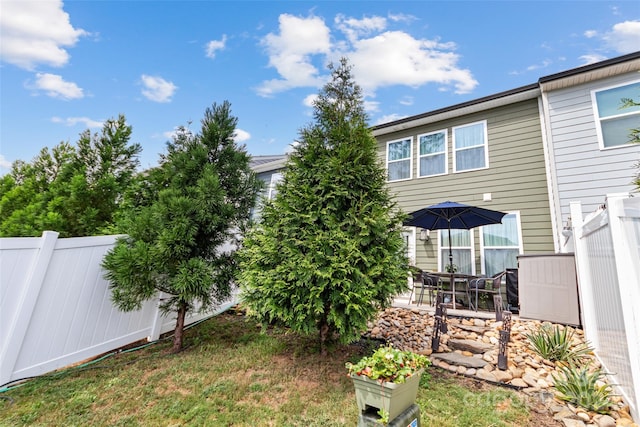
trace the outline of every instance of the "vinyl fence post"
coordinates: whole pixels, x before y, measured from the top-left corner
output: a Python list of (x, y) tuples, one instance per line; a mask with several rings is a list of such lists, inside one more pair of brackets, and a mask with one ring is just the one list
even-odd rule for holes
[(0, 385), (12, 381), (13, 371), (31, 320), (32, 314), (37, 301), (55, 248), (59, 233), (52, 231), (43, 231), (39, 250), (26, 276), (24, 283), (15, 285), (22, 287), (23, 291), (17, 305), (16, 315), (7, 327), (7, 335), (6, 346), (0, 354)]

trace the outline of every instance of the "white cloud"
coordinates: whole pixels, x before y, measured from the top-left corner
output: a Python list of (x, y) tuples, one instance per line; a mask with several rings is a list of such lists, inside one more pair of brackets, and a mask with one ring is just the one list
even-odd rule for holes
[(295, 141), (285, 147), (285, 154), (289, 155), (293, 153), (298, 147), (300, 144), (300, 142), (299, 141)]
[(0, 154), (0, 169), (11, 169), (12, 163), (5, 158), (4, 155)]
[(316, 94), (311, 94), (306, 96), (303, 100), (303, 105), (307, 107), (313, 107), (314, 105), (314, 103), (318, 97), (318, 96), (317, 92)]
[(602, 38), (609, 47), (613, 49), (618, 53), (623, 54), (630, 53), (638, 50), (640, 46), (640, 21), (624, 21), (613, 26), (612, 30), (604, 34)]
[(388, 31), (372, 38), (359, 40), (354, 46), (354, 50), (349, 56), (354, 68), (354, 74), (358, 82), (366, 92), (373, 92), (380, 86), (403, 85), (415, 87), (430, 83), (435, 83), (449, 87), (453, 86), (455, 92), (460, 94), (471, 92), (478, 84), (469, 70), (458, 68), (457, 63), (460, 56), (450, 51), (454, 48), (454, 44), (422, 39), (417, 39), (406, 33), (398, 31)]
[(394, 22), (399, 22), (412, 23), (412, 22), (417, 20), (418, 18), (412, 15), (402, 14), (403, 13), (400, 13), (396, 14), (390, 14), (388, 15), (389, 19), (390, 20)]
[(248, 140), (251, 138), (251, 134), (248, 132), (241, 129), (236, 129), (235, 132), (234, 136), (234, 140), (236, 143), (240, 143)]
[(362, 19), (348, 18), (342, 14), (338, 14), (334, 20), (338, 29), (341, 30), (352, 43), (356, 41), (360, 37), (372, 34), (386, 29), (387, 23), (386, 18), (377, 16)]
[(340, 14), (334, 19), (335, 27), (347, 37), (341, 39), (331, 34), (330, 30), (322, 19), (314, 16), (304, 18), (283, 14), (280, 18), (279, 34), (270, 33), (262, 41), (269, 56), (269, 65), (275, 68), (281, 78), (263, 82), (257, 92), (262, 96), (270, 96), (278, 92), (300, 87), (319, 87), (327, 80), (312, 62), (312, 58), (319, 57), (327, 61), (344, 56), (349, 58), (355, 78), (367, 97), (374, 96), (377, 89), (384, 86), (401, 85), (416, 87), (431, 83), (440, 85), (439, 90), (452, 90), (459, 94), (471, 92), (478, 84), (470, 70), (457, 66), (460, 58), (454, 51), (456, 47), (455, 43), (444, 43), (436, 39), (418, 39), (403, 31), (386, 30), (390, 21), (395, 24), (411, 22), (415, 17), (400, 15), (385, 17), (374, 16), (357, 19)]
[(70, 127), (75, 126), (78, 124), (82, 124), (85, 128), (89, 128), (93, 129), (96, 128), (102, 128), (104, 123), (102, 121), (98, 121), (91, 119), (87, 117), (72, 117), (62, 118), (55, 116), (51, 118), (51, 122), (56, 123), (63, 124)]
[(62, 0), (52, 1), (2, 1), (2, 12), (0, 16), (0, 37), (3, 41), (0, 45), (0, 56), (2, 60), (28, 70), (33, 70), (39, 63), (57, 67), (65, 65), (69, 59), (69, 54), (65, 48), (73, 47), (81, 36), (89, 35), (84, 30), (75, 28), (70, 24), (69, 16), (63, 9)]
[(36, 73), (36, 82), (32, 84), (30, 83), (26, 84), (27, 88), (38, 91), (44, 91), (48, 96), (65, 100), (80, 99), (84, 97), (83, 89), (78, 86), (74, 83), (65, 81), (60, 75), (45, 73)]
[(225, 47), (227, 38), (226, 34), (224, 35), (223, 35), (221, 40), (213, 40), (208, 42), (206, 46), (206, 56), (209, 58), (215, 58), (216, 52), (219, 50), (223, 50)]
[(374, 125), (377, 125), (391, 122), (402, 119), (402, 118), (409, 117), (405, 115), (393, 114), (389, 114), (391, 115), (386, 115), (381, 117), (377, 119)]
[(366, 112), (375, 112), (379, 111), (379, 109), (380, 103), (376, 101), (366, 100), (362, 103), (364, 104), (363, 106)]
[(282, 91), (297, 87), (319, 86), (324, 82), (319, 76), (319, 69), (313, 65), (311, 56), (319, 54), (329, 54), (331, 49), (330, 36), (330, 31), (321, 18), (312, 16), (307, 18), (302, 18), (287, 14), (282, 14), (279, 18), (279, 34), (269, 33), (261, 42), (266, 49), (269, 56), (269, 66), (275, 68), (281, 78), (263, 82), (258, 89), (258, 94), (266, 97)]
[(547, 68), (548, 66), (552, 64), (552, 61), (548, 59), (544, 59), (540, 64), (535, 64), (531, 65), (526, 68), (527, 71), (535, 71), (535, 70)]
[[(615, 24), (610, 31), (602, 33), (595, 30), (588, 30), (583, 33), (584, 38), (600, 40), (602, 44), (598, 50), (613, 51), (617, 54), (625, 54), (637, 51), (640, 44), (640, 20), (634, 20), (632, 21), (626, 21)], [(599, 53), (591, 53), (580, 56), (580, 58), (585, 65), (604, 60), (608, 57)]]
[(144, 88), (141, 93), (148, 99), (155, 102), (163, 103), (170, 102), (178, 87), (171, 82), (167, 81), (160, 77), (156, 76), (142, 75), (141, 78)]
[(582, 61), (582, 65), (587, 65), (595, 63), (602, 61), (606, 59), (606, 56), (601, 55), (597, 54), (586, 54), (588, 55), (583, 55), (578, 58)]
[(411, 96), (404, 96), (399, 102), (401, 105), (410, 106), (414, 104), (414, 98)]

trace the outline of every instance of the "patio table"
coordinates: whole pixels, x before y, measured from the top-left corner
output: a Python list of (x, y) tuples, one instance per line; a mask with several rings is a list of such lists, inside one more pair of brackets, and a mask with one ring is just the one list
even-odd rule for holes
[[(458, 273), (438, 272), (433, 272), (429, 274), (435, 275), (439, 277), (440, 289), (444, 294), (451, 294), (452, 300), (452, 308), (456, 309), (456, 292), (464, 290), (464, 295), (468, 295), (467, 291), (468, 287), (468, 281), (476, 276)], [(459, 284), (465, 285), (463, 289), (456, 289)], [(447, 283), (449, 289), (444, 289), (445, 283)], [(453, 278), (453, 287), (451, 284)]]

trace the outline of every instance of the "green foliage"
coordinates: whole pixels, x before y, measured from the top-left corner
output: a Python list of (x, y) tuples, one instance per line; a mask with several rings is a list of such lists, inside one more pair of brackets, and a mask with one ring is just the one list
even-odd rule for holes
[(539, 355), (547, 360), (556, 361), (574, 361), (594, 351), (587, 343), (582, 343), (574, 344), (574, 338), (575, 332), (572, 328), (555, 325), (552, 327), (548, 324), (543, 324), (538, 330), (526, 335), (529, 341), (530, 347)]
[(200, 134), (196, 135), (182, 128), (171, 142), (159, 168), (149, 171), (144, 180), (137, 180), (127, 194), (127, 211), (120, 222), (126, 234), (106, 256), (103, 265), (111, 287), (113, 300), (120, 309), (127, 311), (139, 309), (145, 300), (155, 297), (159, 290), (169, 295), (160, 306), (167, 312), (176, 311), (178, 318), (173, 351), (178, 351), (182, 345), (182, 322), (187, 312), (197, 307), (206, 310), (230, 297), (232, 280), (237, 266), (235, 251), (238, 232), (244, 230), (249, 219), (249, 213), (259, 189), (259, 183), (249, 166), (249, 155), (233, 141), (237, 119), (230, 114), (230, 104), (226, 102), (206, 110)]
[(406, 379), (431, 365), (426, 356), (421, 355), (408, 351), (404, 351), (397, 349), (390, 345), (379, 347), (371, 356), (366, 356), (362, 358), (355, 364), (348, 362), (345, 365), (349, 374), (364, 376), (381, 382), (404, 383)]
[(13, 163), (11, 174), (3, 177), (0, 186), (0, 236), (40, 236), (44, 230), (56, 230), (63, 237), (92, 235), (114, 230), (116, 213), (119, 209), (124, 194), (131, 183), (138, 163), (137, 156), (141, 150), (140, 144), (129, 144), (132, 130), (122, 115), (116, 120), (106, 121), (100, 134), (91, 134), (89, 130), (82, 133), (75, 148), (63, 141), (51, 150), (44, 147), (31, 163), (19, 161)]
[(560, 393), (559, 397), (564, 400), (590, 411), (601, 413), (607, 413), (612, 404), (612, 390), (610, 386), (604, 382), (605, 376), (600, 368), (592, 369), (590, 365), (580, 367), (570, 364), (560, 368), (561, 375), (553, 375), (556, 390)]
[(386, 186), (384, 171), (378, 161), (375, 140), (367, 126), (360, 89), (353, 81), (349, 67), (343, 59), (339, 68), (330, 67), (333, 78), (322, 90), (314, 105), (315, 123), (301, 130), (300, 143), (290, 157), (274, 199), (264, 205), (259, 225), (248, 233), (243, 244), (239, 281), (242, 287), (242, 298), (253, 315), (266, 322), (282, 322), (296, 331), (308, 334), (319, 332), (321, 351), (326, 353), (326, 344), (333, 338), (347, 343), (357, 339), (380, 309), (390, 304), (394, 296), (407, 288), (408, 263), (400, 230), (402, 218), (398, 213)]
[(456, 273), (458, 269), (458, 266), (455, 264), (446, 264), (445, 267), (446, 272), (452, 273)]

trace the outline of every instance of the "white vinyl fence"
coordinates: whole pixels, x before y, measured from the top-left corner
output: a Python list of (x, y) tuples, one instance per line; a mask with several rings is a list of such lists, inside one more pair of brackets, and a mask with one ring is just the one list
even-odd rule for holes
[[(108, 282), (104, 279), (101, 264), (105, 253), (113, 247), (118, 236), (102, 236), (58, 239), (58, 232), (45, 231), (41, 238), (0, 238), (0, 385), (24, 378), (40, 375), (102, 354), (142, 339), (155, 340), (163, 333), (175, 329), (175, 316), (162, 316), (158, 308), (160, 294), (155, 300), (146, 302), (140, 311), (122, 312), (112, 304)], [(186, 319), (186, 324), (211, 316), (213, 313), (193, 314)], [(220, 306), (217, 312), (223, 311), (236, 302), (230, 301)]]
[(579, 201), (571, 204), (571, 217), (574, 228), (575, 252), (584, 327), (585, 332), (605, 370), (612, 375), (609, 382), (617, 385), (616, 389), (630, 405), (632, 415), (636, 420), (640, 419), (640, 210), (640, 197), (633, 198), (628, 195), (613, 194), (608, 196), (604, 209), (591, 215), (584, 221)]

